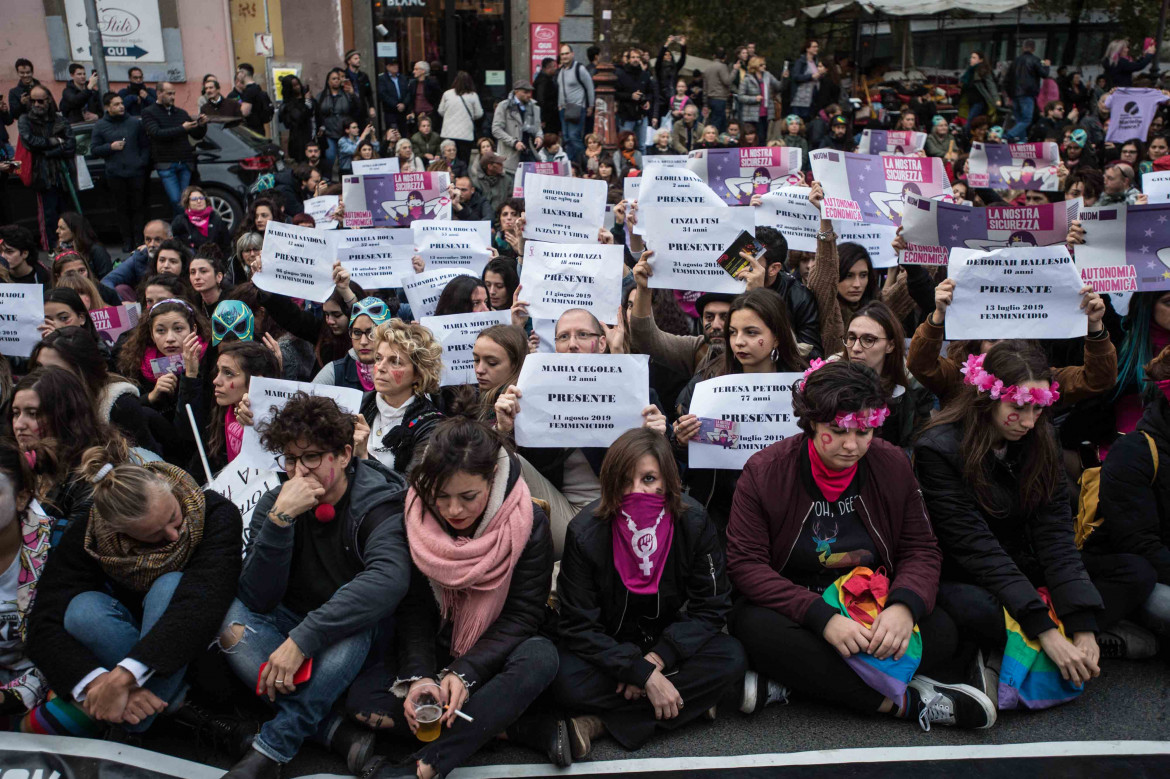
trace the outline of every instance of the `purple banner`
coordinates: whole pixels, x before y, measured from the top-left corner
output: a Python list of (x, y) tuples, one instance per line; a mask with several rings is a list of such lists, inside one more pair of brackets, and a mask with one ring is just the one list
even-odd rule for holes
[(407, 227), (415, 221), (433, 219), (451, 220), (451, 203), (448, 194), (449, 174), (427, 172), (343, 177), (343, 201), (345, 205), (345, 227)]
[(853, 154), (823, 149), (810, 153), (814, 178), (822, 184), (825, 194), (825, 217), (862, 221), (870, 224), (901, 225), (903, 209), (903, 194), (932, 198), (944, 196), (951, 197), (951, 188), (941, 158)]
[(750, 148), (704, 149), (691, 151), (687, 163), (687, 168), (699, 175), (727, 205), (749, 205), (753, 194), (763, 195), (785, 186), (803, 185), (801, 149), (793, 147), (748, 147)]
[(1085, 244), (1075, 246), (1075, 259), (1083, 279), (1098, 291), (1170, 291), (1170, 203), (1139, 206), (1112, 206), (1082, 209), (1079, 218), (1085, 230)]
[(902, 224), (903, 238), (908, 244), (901, 257), (901, 264), (946, 264), (950, 247), (987, 251), (1007, 247), (1038, 247), (1063, 244), (1067, 235), (1070, 221), (1077, 218), (1080, 200), (1064, 201), (1037, 206), (1012, 207), (996, 206), (981, 208), (945, 203), (908, 195)]
[(1055, 143), (989, 144), (974, 142), (970, 153), (968, 179), (970, 186), (979, 188), (1056, 191), (1062, 189), (1057, 174), (1060, 162), (1059, 146)]
[(864, 130), (858, 150), (859, 153), (875, 155), (880, 154), (911, 155), (924, 149), (927, 136), (925, 132), (904, 131)]

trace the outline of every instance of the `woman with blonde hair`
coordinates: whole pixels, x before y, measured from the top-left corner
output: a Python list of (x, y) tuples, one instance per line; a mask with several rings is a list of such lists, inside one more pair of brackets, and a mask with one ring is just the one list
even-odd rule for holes
[(358, 422), (356, 456), (360, 458), (373, 457), (386, 466), (401, 473), (407, 473), (416, 453), (429, 437), (434, 427), (443, 416), (430, 398), (438, 392), (442, 371), (442, 348), (428, 329), (416, 324), (407, 324), (397, 318), (377, 326), (374, 336), (375, 352), (373, 376), (374, 389), (364, 395), (360, 410), (362, 421)]
[(782, 85), (766, 68), (766, 62), (763, 57), (754, 56), (749, 59), (746, 72), (740, 81), (737, 93), (741, 121), (757, 128), (757, 137), (761, 139), (766, 138), (769, 122), (775, 115), (774, 100)]

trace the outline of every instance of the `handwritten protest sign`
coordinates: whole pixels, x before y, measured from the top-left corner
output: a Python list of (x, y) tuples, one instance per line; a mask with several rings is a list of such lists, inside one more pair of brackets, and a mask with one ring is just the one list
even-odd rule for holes
[(434, 315), (439, 298), (443, 290), (452, 279), (461, 275), (474, 275), (461, 268), (438, 268), (420, 273), (401, 276), (402, 287), (405, 292), (413, 314), (416, 319)]
[(236, 505), (242, 517), (243, 523), (243, 547), (246, 547), (249, 540), (250, 522), (256, 505), (265, 494), (281, 484), (277, 470), (265, 470), (239, 465), (234, 462), (220, 471), (204, 489), (216, 492)]
[(858, 153), (873, 155), (887, 154), (902, 155), (911, 155), (924, 149), (927, 136), (925, 132), (911, 131), (891, 131), (866, 129), (862, 131), (861, 141), (858, 148)]
[(522, 162), (518, 164), (515, 177), (512, 197), (519, 198), (524, 197), (524, 179), (529, 174), (536, 174), (549, 176), (572, 177), (572, 171), (571, 164), (566, 161), (555, 161), (553, 162)]
[(1052, 191), (1060, 191), (1061, 187), (1058, 175), (1058, 169), (1061, 161), (1058, 143), (1052, 142), (1012, 144), (987, 144), (973, 141), (969, 161), (968, 183), (973, 187), (997, 189), (1014, 189)]
[(481, 331), (491, 325), (511, 323), (511, 310), (502, 310), (476, 313), (421, 317), (418, 322), (430, 331), (442, 347), (442, 367), (441, 386), (470, 385), (477, 383), (474, 368), (473, 347)]
[(353, 159), (352, 164), (352, 174), (357, 176), (378, 175), (388, 175), (400, 173), (400, 162), (396, 155), (372, 160)]
[(413, 247), (406, 245), (379, 246), (338, 248), (337, 258), (350, 274), (351, 281), (357, 284), (367, 291), (374, 289), (391, 289), (401, 287), (403, 277), (414, 273), (412, 259)]
[(1085, 231), (1084, 244), (1075, 246), (1076, 263), (1086, 283), (1091, 283), (1097, 292), (1158, 291), (1170, 289), (1170, 203), (1131, 206), (1119, 205), (1081, 209), (1079, 218)]
[(416, 221), (432, 219), (451, 220), (451, 203), (448, 194), (450, 175), (446, 172), (343, 176), (343, 199), (345, 203), (345, 227), (406, 227)]
[(308, 199), (303, 202), (304, 212), (313, 218), (318, 229), (335, 230), (338, 226), (338, 222), (333, 218), (339, 206), (340, 197), (336, 195), (327, 195)]
[(748, 205), (755, 194), (763, 195), (780, 187), (801, 184), (804, 180), (801, 171), (802, 157), (800, 148), (775, 146), (719, 149), (700, 149), (690, 152), (686, 169), (696, 173), (727, 205)]
[(261, 258), (262, 268), (251, 277), (255, 286), (270, 293), (319, 302), (327, 300), (335, 288), (332, 278), (332, 267), (336, 253), (335, 245), (337, 232), (286, 224), (270, 220), (266, 226)]
[(521, 297), (529, 302), (528, 310), (530, 317), (557, 320), (566, 309), (580, 308), (588, 310), (602, 322), (614, 323), (620, 306), (624, 248), (619, 245), (585, 244), (548, 244), (537, 242), (528, 242), (525, 247), (524, 261), (521, 266)]
[(525, 217), (524, 238), (557, 243), (584, 243), (597, 240), (603, 223), (607, 188), (604, 181), (532, 174), (527, 177), (525, 192)]
[(745, 282), (735, 279), (717, 263), (717, 259), (742, 232), (754, 233), (755, 222), (754, 209), (718, 207), (658, 207), (639, 214), (649, 248), (655, 251), (650, 261), (654, 271), (649, 280), (649, 287), (684, 290), (697, 290), (735, 294), (745, 291)]
[(250, 467), (266, 470), (279, 470), (274, 459), (278, 453), (267, 452), (262, 446), (255, 426), (268, 421), (285, 406), (290, 398), (299, 391), (312, 395), (332, 398), (344, 413), (356, 415), (359, 411), (363, 394), (361, 390), (338, 386), (291, 381), (254, 376), (249, 380), (248, 394), (255, 425), (245, 426), (240, 452), (232, 463), (233, 467)]
[(33, 347), (42, 339), (37, 327), (44, 322), (45, 316), (43, 301), (43, 286), (39, 284), (14, 284), (0, 284), (0, 353), (9, 356), (27, 358)]
[(908, 194), (902, 226), (904, 239), (908, 245), (900, 260), (902, 264), (945, 265), (948, 259), (947, 248), (954, 247), (989, 251), (997, 248), (1049, 246), (1064, 243), (1071, 220), (1076, 219), (1080, 208), (1080, 200), (1063, 201), (1036, 206), (1012, 207), (1008, 206), (970, 207), (936, 201)]
[(642, 422), (641, 411), (649, 402), (649, 370), (648, 355), (545, 354), (537, 353), (526, 358), (517, 383), (522, 392), (520, 403), (521, 412), (515, 416), (515, 441), (521, 447), (606, 447), (627, 430), (640, 427)]
[(801, 373), (770, 373), (765, 374), (732, 374), (700, 382), (696, 385), (689, 410), (701, 420), (717, 420), (732, 426), (701, 424), (700, 437), (688, 443), (689, 467), (741, 470), (752, 455), (770, 445), (800, 432), (792, 408), (792, 386), (803, 378)]
[(140, 313), (140, 305), (136, 303), (125, 303), (119, 306), (101, 308), (90, 312), (90, 316), (101, 339), (110, 346), (114, 345), (122, 334), (137, 325)]
[(809, 153), (814, 178), (821, 183), (825, 193), (823, 207), (826, 218), (865, 222), (871, 224), (897, 225), (901, 223), (904, 193), (933, 198), (951, 194), (951, 188), (941, 158), (854, 154), (825, 149)]
[(1060, 339), (1086, 336), (1088, 319), (1080, 309), (1082, 281), (1065, 246), (1030, 248), (998, 249), (989, 252), (965, 249), (951, 249), (949, 276), (955, 280), (955, 291), (945, 319), (946, 337), (951, 340), (1000, 339), (1019, 338), (1023, 334), (1035, 339)]

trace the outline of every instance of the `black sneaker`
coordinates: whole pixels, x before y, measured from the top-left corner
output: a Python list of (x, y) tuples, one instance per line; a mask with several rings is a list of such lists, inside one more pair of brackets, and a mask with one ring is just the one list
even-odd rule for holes
[(1102, 659), (1120, 659), (1139, 660), (1148, 659), (1155, 656), (1158, 650), (1158, 642), (1154, 634), (1144, 628), (1126, 620), (1122, 620), (1108, 629), (1098, 632), (1097, 641)]
[(509, 741), (529, 748), (548, 757), (550, 762), (559, 767), (567, 767), (572, 764), (573, 756), (571, 751), (569, 727), (565, 718), (557, 713), (528, 711), (505, 730)]
[(259, 722), (228, 715), (214, 714), (193, 703), (186, 702), (169, 717), (175, 726), (189, 730), (197, 745), (205, 745), (229, 755), (234, 759), (238, 760), (248, 754), (254, 738), (259, 731)]
[(345, 759), (350, 773), (355, 775), (362, 771), (369, 762), (373, 756), (375, 745), (375, 733), (367, 728), (358, 726), (348, 721), (341, 721), (329, 736), (329, 746), (337, 754)]
[(786, 704), (790, 692), (787, 687), (766, 678), (754, 671), (748, 670), (745, 674), (740, 707), (740, 711), (746, 714), (752, 714), (774, 703)]
[(915, 716), (924, 731), (930, 731), (932, 724), (975, 729), (986, 729), (994, 725), (997, 718), (996, 708), (988, 696), (971, 686), (964, 684), (945, 684), (917, 674), (910, 682), (907, 691), (908, 716)]

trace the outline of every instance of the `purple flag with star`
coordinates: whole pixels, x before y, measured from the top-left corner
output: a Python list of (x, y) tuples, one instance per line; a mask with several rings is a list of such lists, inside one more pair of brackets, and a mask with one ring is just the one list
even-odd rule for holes
[(687, 164), (688, 169), (700, 176), (707, 184), (727, 205), (749, 205), (753, 194), (763, 195), (782, 187), (803, 184), (801, 149), (794, 147), (749, 147), (722, 149), (701, 149), (690, 152)]
[(822, 212), (825, 218), (858, 221), (870, 224), (900, 225), (903, 213), (903, 195), (919, 195), (926, 198), (951, 197), (951, 190), (942, 159), (930, 157), (856, 154), (823, 149), (809, 153), (814, 178), (822, 184), (825, 196)]
[(1082, 209), (1079, 218), (1085, 231), (1085, 244), (1075, 246), (1075, 258), (1083, 279), (1099, 292), (1150, 291), (1170, 290), (1170, 204), (1160, 203), (1145, 205), (1118, 205)]
[(345, 227), (407, 227), (415, 221), (431, 219), (450, 220), (452, 207), (448, 194), (449, 174), (445, 172), (427, 172), (343, 177), (343, 201), (345, 205)]
[(965, 248), (986, 251), (1007, 247), (1041, 247), (1065, 243), (1070, 220), (1077, 219), (1080, 200), (1063, 201), (1036, 206), (1010, 207), (1006, 206), (972, 207), (936, 201), (908, 194), (902, 222), (903, 238), (908, 244), (900, 259), (901, 264), (946, 265), (950, 248)]
[(986, 144), (974, 141), (968, 162), (968, 181), (971, 187), (998, 189), (1057, 191), (1061, 189), (1058, 173), (1060, 161), (1059, 146), (1053, 142), (1013, 144)]
[(909, 155), (924, 149), (927, 136), (925, 132), (872, 130), (863, 130), (858, 152), (865, 154), (884, 154)]

